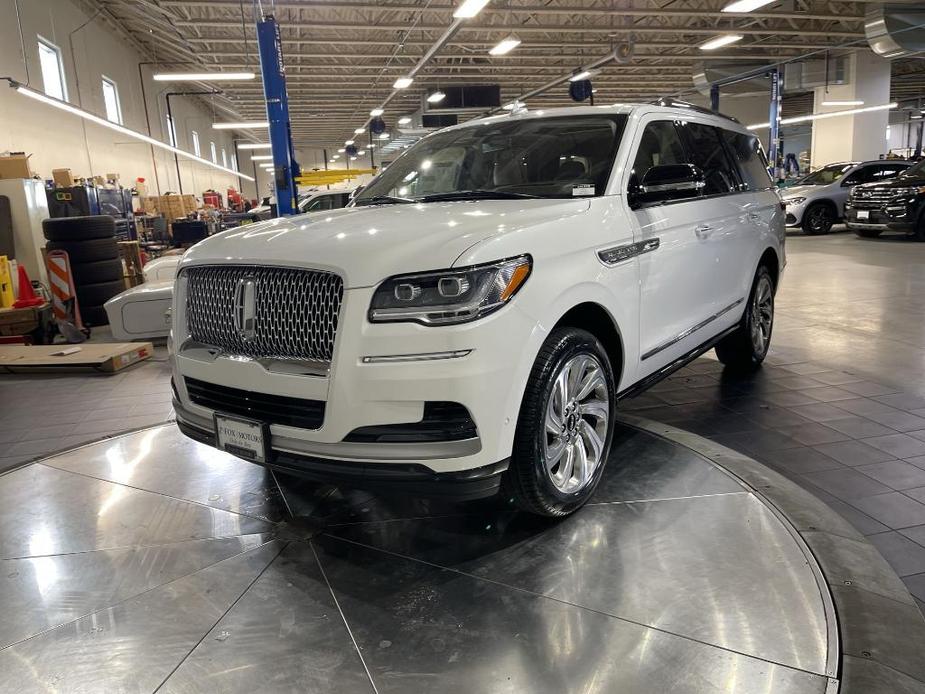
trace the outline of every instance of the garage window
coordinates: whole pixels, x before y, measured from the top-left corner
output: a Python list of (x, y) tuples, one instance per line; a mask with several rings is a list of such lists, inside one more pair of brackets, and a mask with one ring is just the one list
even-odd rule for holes
[(123, 122), (117, 84), (112, 79), (102, 76), (102, 90), (107, 120), (121, 125)]
[(191, 136), (194, 154), (197, 156), (201, 156), (201, 149), (199, 135), (197, 131), (191, 131)]
[(52, 97), (67, 102), (67, 90), (63, 63), (60, 48), (39, 36), (38, 43), (39, 56), (45, 94)]
[(174, 122), (171, 116), (167, 114), (166, 119), (166, 127), (168, 139), (169, 144), (174, 147), (177, 147), (177, 136)]
[(222, 161), (222, 165), (226, 168), (228, 167), (228, 163), (226, 150), (222, 147), (221, 153)]
[(211, 158), (212, 162), (216, 164), (218, 163), (216, 146), (215, 143), (210, 141), (210, 150)]

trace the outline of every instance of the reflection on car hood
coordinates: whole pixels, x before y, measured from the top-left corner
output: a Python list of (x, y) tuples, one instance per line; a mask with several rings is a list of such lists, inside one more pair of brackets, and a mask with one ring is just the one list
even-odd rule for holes
[[(197, 264), (246, 263), (304, 267), (335, 271), (343, 276), (346, 288), (371, 286), (394, 274), (440, 269), (452, 266), (463, 252), (482, 241), (500, 234), (513, 234), (535, 226), (567, 218), (588, 211), (589, 200), (539, 199), (535, 200), (502, 200), (362, 206), (276, 219), (226, 231), (198, 243), (185, 254), (181, 267)], [(530, 252), (529, 241), (524, 237), (523, 252)]]
[(801, 196), (805, 197), (809, 196), (826, 186), (814, 185), (795, 185), (782, 190), (782, 196), (785, 200), (788, 198)]

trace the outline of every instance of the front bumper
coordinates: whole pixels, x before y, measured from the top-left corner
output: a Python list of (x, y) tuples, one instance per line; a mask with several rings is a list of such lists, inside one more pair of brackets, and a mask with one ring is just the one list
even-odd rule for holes
[(853, 207), (846, 207), (845, 216), (845, 223), (848, 229), (886, 229), (889, 218), (881, 209), (864, 209), (860, 211), (868, 213), (865, 219), (860, 218), (858, 209)]
[(798, 204), (786, 204), (785, 209), (786, 210), (785, 223), (786, 227), (799, 227), (802, 223), (802, 218), (808, 203), (805, 201)]
[[(455, 501), (464, 501), (490, 497), (498, 493), (502, 475), (509, 465), (507, 459), (494, 464), (455, 472), (436, 473), (423, 463), (359, 463), (354, 460), (338, 460), (278, 449), (274, 446), (267, 467), (316, 481), (384, 492), (418, 495)], [(178, 426), (183, 434), (201, 443), (216, 446), (215, 432), (199, 423), (195, 423), (179, 402), (174, 400)], [(274, 440), (274, 444), (288, 445), (285, 441), (278, 442)]]
[[(425, 471), (429, 474), (450, 474), (502, 465), (510, 457), (521, 397), (533, 358), (523, 353), (543, 338), (537, 323), (514, 303), (481, 320), (461, 325), (432, 328), (409, 323), (370, 324), (366, 316), (373, 288), (356, 288), (345, 291), (333, 359), (326, 373), (295, 373), (280, 365), (188, 348), (178, 327), (186, 324), (182, 305), (175, 305), (172, 360), (177, 417), (185, 431), (197, 431), (200, 438), (213, 436), (213, 414), (223, 410), (194, 403), (185, 382), (189, 379), (253, 393), (265, 402), (273, 397), (319, 401), (324, 405), (323, 423), (312, 429), (270, 422), (270, 448), (278, 466), (307, 473), (323, 469), (325, 479), (332, 479), (334, 466), (353, 480), (353, 469), (371, 465)], [(467, 410), (475, 426), (476, 436), (459, 440), (369, 442), (352, 434), (366, 428), (422, 422), (426, 403), (456, 402)], [(464, 356), (426, 360), (403, 360), (369, 363), (368, 357), (446, 354), (461, 352)]]

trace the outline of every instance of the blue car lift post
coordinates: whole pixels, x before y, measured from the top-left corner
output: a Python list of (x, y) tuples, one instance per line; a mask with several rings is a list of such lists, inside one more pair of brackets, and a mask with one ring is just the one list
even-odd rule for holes
[(281, 41), (279, 27), (273, 15), (264, 15), (256, 25), (257, 41), (263, 81), (270, 141), (272, 149), (274, 184), (276, 194), (277, 216), (291, 215), (297, 213), (297, 190), (295, 179), (300, 173), (293, 150), (284, 64), (282, 58)]

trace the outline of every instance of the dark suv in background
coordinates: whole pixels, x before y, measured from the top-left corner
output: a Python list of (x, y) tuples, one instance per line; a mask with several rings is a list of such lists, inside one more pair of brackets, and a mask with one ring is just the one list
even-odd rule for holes
[(902, 172), (899, 176), (888, 181), (859, 185), (852, 189), (845, 210), (845, 224), (859, 236), (869, 238), (876, 237), (885, 231), (902, 232), (925, 242), (925, 159)]

